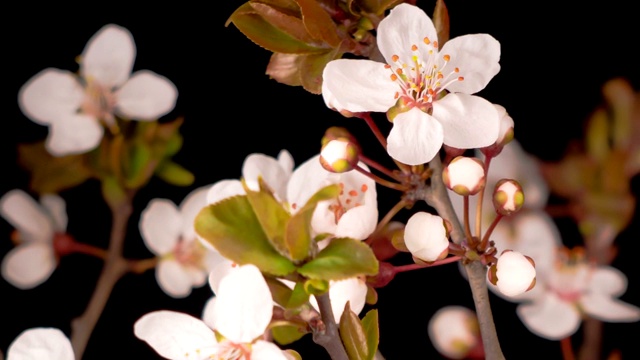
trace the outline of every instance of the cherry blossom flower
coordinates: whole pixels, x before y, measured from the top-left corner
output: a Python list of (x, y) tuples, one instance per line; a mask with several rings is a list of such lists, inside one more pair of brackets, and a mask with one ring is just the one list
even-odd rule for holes
[(471, 34), (450, 39), (440, 49), (434, 24), (424, 11), (414, 5), (398, 4), (380, 23), (377, 29), (377, 45), (387, 64), (370, 60), (354, 59), (340, 59), (329, 62), (323, 72), (323, 82), (322, 93), (326, 104), (342, 112), (387, 112), (398, 103), (402, 111), (392, 119), (393, 125), (387, 139), (387, 151), (392, 158), (410, 165), (416, 165), (431, 161), (443, 144), (460, 149), (478, 148), (492, 145), (499, 136), (500, 118), (495, 106), (479, 96), (472, 95), (482, 90), (499, 71), (500, 43), (488, 34)]
[(29, 194), (17, 189), (8, 192), (0, 200), (0, 215), (16, 228), (16, 233), (19, 245), (7, 253), (2, 263), (2, 276), (10, 283), (19, 289), (31, 289), (45, 282), (52, 274), (58, 263), (58, 258), (54, 245), (56, 238), (63, 235), (66, 231), (67, 223), (66, 205), (63, 199), (57, 195), (49, 194), (41, 196), (39, 205)]
[(148, 70), (141, 70), (131, 74), (136, 54), (136, 49), (132, 35), (126, 28), (111, 24), (100, 29), (88, 42), (80, 57), (80, 66), (78, 75), (68, 71), (54, 68), (46, 68), (31, 78), (21, 89), (19, 95), (19, 104), (24, 114), (36, 123), (49, 126), (50, 131), (46, 143), (47, 150), (55, 156), (87, 152), (97, 147), (104, 133), (103, 125), (115, 127), (115, 116), (130, 120), (149, 121), (154, 120), (174, 109), (177, 96), (177, 90), (174, 84), (164, 77)]
[(446, 306), (435, 312), (429, 321), (428, 329), (428, 333), (432, 343), (438, 352), (450, 359), (465, 359), (476, 358), (474, 352), (482, 351), (482, 346), (478, 321), (475, 313), (471, 310), (465, 307), (459, 306)]
[(74, 360), (75, 356), (70, 341), (62, 331), (56, 328), (32, 328), (24, 331), (9, 345), (7, 352), (7, 360)]
[[(252, 265), (243, 265), (220, 280), (218, 295), (214, 299), (206, 317), (210, 319), (213, 326), (209, 327), (204, 321), (183, 313), (163, 310), (149, 313), (141, 317), (134, 325), (134, 333), (140, 339), (146, 342), (160, 355), (168, 359), (236, 359), (240, 360), (287, 359), (287, 354), (276, 345), (261, 339), (272, 318), (273, 302), (270, 291), (259, 269)], [(217, 340), (216, 334), (221, 335)]]
[(139, 226), (143, 239), (149, 250), (159, 257), (160, 261), (156, 267), (156, 278), (163, 291), (172, 297), (179, 298), (188, 296), (193, 288), (203, 286), (218, 254), (204, 245), (196, 234), (194, 227), (194, 220), (197, 214), (206, 204), (206, 197), (210, 187), (206, 186), (192, 191), (182, 202), (178, 208), (171, 200), (163, 199), (153, 199), (142, 212)]

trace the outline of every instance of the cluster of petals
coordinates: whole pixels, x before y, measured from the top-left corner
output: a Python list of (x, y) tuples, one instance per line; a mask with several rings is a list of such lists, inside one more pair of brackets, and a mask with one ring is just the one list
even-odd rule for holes
[(30, 195), (19, 189), (8, 191), (0, 200), (0, 215), (10, 223), (16, 230), (19, 244), (5, 255), (1, 266), (2, 276), (10, 283), (19, 289), (31, 289), (43, 283), (49, 278), (56, 268), (58, 261), (54, 247), (54, 239), (57, 234), (66, 232), (67, 222), (66, 206), (65, 202), (60, 196), (53, 194), (42, 195), (38, 204)]
[(423, 261), (432, 262), (447, 256), (449, 244), (448, 236), (444, 221), (440, 216), (421, 211), (414, 213), (407, 222), (404, 232), (404, 239), (407, 249), (411, 252), (413, 256)]
[(444, 144), (459, 149), (479, 148), (494, 144), (499, 135), (500, 115), (493, 104), (474, 94), (484, 89), (490, 80), (499, 72), (500, 43), (488, 34), (471, 34), (450, 39), (440, 48), (438, 42), (437, 31), (432, 21), (425, 12), (416, 6), (408, 4), (398, 4), (380, 23), (377, 29), (377, 46), (387, 63), (361, 59), (340, 59), (329, 62), (323, 72), (322, 94), (327, 106), (342, 112), (387, 112), (399, 102), (403, 103), (403, 111), (392, 118), (393, 126), (387, 138), (387, 151), (392, 158), (410, 165), (415, 165), (430, 162)]
[(28, 80), (19, 92), (19, 104), (22, 111), (32, 121), (49, 127), (49, 134), (45, 144), (49, 152), (55, 156), (60, 156), (87, 152), (97, 147), (103, 137), (105, 125), (109, 127), (115, 125), (115, 116), (130, 120), (147, 121), (154, 120), (168, 113), (174, 108), (178, 93), (174, 84), (166, 78), (148, 70), (132, 71), (136, 53), (136, 48), (132, 35), (127, 29), (113, 24), (109, 24), (100, 29), (88, 42), (80, 57), (79, 74), (55, 68), (46, 68)]
[(155, 269), (157, 282), (162, 290), (167, 294), (176, 298), (188, 297), (194, 287), (201, 287), (206, 283), (208, 275), (215, 263), (216, 258), (221, 256), (201, 241), (194, 230), (194, 222), (196, 215), (207, 205), (206, 198), (210, 186), (204, 186), (196, 189), (186, 196), (179, 206), (167, 199), (152, 199), (142, 213), (139, 224), (139, 228), (144, 242), (148, 249), (160, 259)]
[(60, 330), (56, 328), (40, 327), (25, 330), (10, 344), (7, 350), (7, 360), (74, 360), (75, 358), (72, 346), (66, 335)]

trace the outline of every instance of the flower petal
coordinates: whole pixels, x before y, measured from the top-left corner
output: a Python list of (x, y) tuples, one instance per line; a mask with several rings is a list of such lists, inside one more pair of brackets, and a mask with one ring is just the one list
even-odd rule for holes
[(129, 77), (131, 73), (136, 54), (136, 50), (133, 37), (127, 29), (113, 24), (103, 26), (96, 34), (91, 37), (83, 51), (80, 64), (80, 73), (85, 79), (97, 81), (102, 86), (106, 88), (112, 88), (124, 84)]
[(418, 165), (431, 161), (442, 147), (443, 139), (443, 128), (440, 122), (424, 112), (416, 108), (414, 108), (406, 112), (400, 114), (395, 117), (393, 122), (393, 126), (387, 138), (387, 151), (391, 157), (403, 163), (410, 165)]
[(320, 156), (319, 154), (310, 158), (295, 169), (289, 180), (287, 188), (287, 198), (293, 213), (297, 209), (302, 208), (314, 193), (324, 186), (330, 185), (329, 176), (333, 174), (324, 169), (320, 163)]
[(258, 178), (261, 178), (274, 192), (277, 198), (284, 200), (286, 195), (286, 187), (289, 176), (285, 170), (275, 158), (261, 153), (253, 153), (246, 157), (243, 163), (242, 170), (242, 175), (249, 189), (255, 191), (259, 191)]
[(50, 244), (38, 242), (32, 242), (20, 245), (8, 252), (2, 262), (1, 272), (3, 277), (14, 286), (22, 290), (34, 288), (47, 280), (55, 270), (57, 263), (53, 248)]
[(47, 210), (48, 214), (53, 221), (52, 223), (54, 231), (59, 232), (65, 232), (67, 227), (68, 221), (68, 217), (66, 211), (66, 204), (63, 198), (56, 194), (46, 194), (41, 197), (40, 201), (43, 207)]
[(184, 240), (195, 239), (196, 237), (196, 233), (194, 227), (194, 221), (197, 215), (207, 204), (207, 195), (210, 188), (209, 186), (205, 186), (196, 189), (189, 193), (180, 204), (179, 209), (183, 221), (182, 236)]
[(213, 312), (214, 314), (215, 303), (217, 299), (214, 295), (205, 303), (204, 309), (203, 307), (202, 319), (204, 323), (208, 326), (213, 329), (214, 327), (214, 317)]
[(440, 309), (429, 319), (428, 333), (432, 343), (437, 350), (443, 355), (451, 359), (465, 359), (471, 350), (476, 346), (479, 341), (478, 321), (475, 313), (471, 310), (462, 306), (453, 306), (449, 305)]
[(49, 216), (30, 195), (20, 189), (15, 189), (8, 192), (0, 198), (0, 215), (4, 218), (15, 228), (19, 231), (21, 240), (28, 241), (34, 241), (46, 243), (51, 243), (53, 240), (54, 230), (52, 220)]
[(178, 94), (178, 91), (175, 85), (165, 77), (148, 70), (136, 71), (132, 76), (116, 93), (117, 101), (116, 110), (119, 115), (126, 118), (145, 121), (155, 120), (171, 111), (175, 106)]
[(143, 316), (134, 323), (134, 333), (136, 337), (146, 342), (161, 356), (168, 359), (180, 359), (189, 358), (190, 354), (196, 358), (205, 354), (207, 348), (211, 348), (217, 344), (213, 332), (205, 323), (198, 319), (187, 314), (171, 311), (162, 310), (149, 313)]
[(212, 319), (215, 327), (221, 334), (234, 343), (246, 343), (251, 342), (257, 337), (263, 335), (272, 317), (273, 303), (270, 291), (259, 269), (253, 265), (243, 265), (223, 278), (220, 283)]
[(83, 153), (92, 150), (98, 146), (104, 134), (104, 130), (101, 124), (92, 116), (81, 114), (71, 114), (59, 117), (56, 121), (50, 125), (49, 131), (49, 135), (46, 141), (47, 150), (54, 156), (62, 156)]
[(240, 181), (235, 179), (228, 179), (224, 180), (221, 180), (213, 184), (209, 190), (207, 194), (207, 203), (212, 204), (222, 200), (228, 197), (239, 195), (245, 195), (245, 192)]
[(563, 301), (551, 294), (547, 294), (536, 302), (529, 304), (522, 304), (518, 306), (517, 313), (520, 318), (528, 329), (533, 333), (541, 337), (551, 340), (559, 340), (570, 336), (576, 332), (580, 325), (580, 315), (576, 309), (570, 304)]
[(75, 358), (73, 349), (69, 340), (61, 330), (54, 328), (34, 328), (23, 331), (9, 346), (7, 350), (7, 359), (12, 360), (72, 360)]
[(258, 340), (252, 345), (251, 350), (251, 360), (288, 360), (287, 356), (284, 353), (278, 346), (273, 343), (261, 340)]
[(280, 165), (284, 170), (286, 174), (287, 178), (289, 178), (292, 174), (295, 162), (290, 152), (284, 149), (280, 151), (278, 155), (277, 160)]
[(184, 298), (191, 294), (193, 285), (193, 277), (188, 270), (175, 260), (163, 259), (158, 264), (156, 267), (156, 279), (161, 289), (168, 295), (174, 298)]
[(622, 295), (627, 289), (627, 277), (619, 270), (610, 266), (597, 266), (591, 274), (591, 276), (587, 285), (588, 289), (591, 293), (614, 296), (616, 297)]
[(218, 293), (221, 280), (233, 271), (237, 270), (239, 268), (238, 264), (237, 264), (232, 261), (227, 259), (220, 255), (217, 259), (216, 263), (209, 274), (208, 281), (211, 289), (216, 296)]
[(351, 112), (385, 112), (396, 103), (395, 94), (401, 89), (395, 82), (390, 79), (391, 72), (381, 63), (369, 60), (353, 59), (338, 59), (328, 63), (323, 71), (323, 89), (328, 91), (327, 95), (323, 92), (323, 96), (327, 96), (325, 103), (331, 103), (338, 110), (347, 110)]
[(591, 293), (581, 296), (580, 303), (583, 310), (590, 316), (599, 320), (609, 322), (635, 322), (640, 320), (640, 308), (617, 299), (612, 298), (607, 295), (598, 293)]
[(379, 50), (389, 64), (393, 63), (392, 59), (393, 55), (399, 56), (401, 60), (408, 61), (416, 53), (411, 49), (414, 45), (418, 46), (420, 54), (428, 55), (431, 48), (426, 46), (424, 39), (427, 38), (432, 42), (438, 40), (437, 32), (433, 23), (429, 17), (423, 10), (416, 6), (405, 4), (399, 4), (392, 9), (389, 14), (380, 23), (377, 30), (377, 42)]
[(342, 215), (338, 222), (334, 235), (337, 237), (348, 237), (359, 240), (363, 240), (373, 233), (377, 225), (378, 219), (378, 210), (375, 202), (372, 204), (361, 205), (350, 209)]
[(34, 122), (44, 125), (50, 124), (56, 122), (59, 117), (65, 117), (75, 113), (80, 107), (84, 98), (84, 90), (74, 74), (68, 71), (52, 68), (47, 68), (35, 75), (24, 84), (20, 90), (18, 97), (18, 101), (22, 112)]
[(464, 149), (478, 148), (491, 145), (495, 142), (499, 134), (500, 120), (497, 110), (491, 103), (480, 97), (471, 95), (461, 94), (448, 94), (443, 98), (433, 103), (433, 117), (439, 121), (444, 130), (444, 143), (455, 148)]
[(404, 235), (405, 244), (412, 255), (424, 261), (436, 261), (449, 246), (446, 229), (443, 220), (440, 216), (435, 215), (422, 211), (413, 214), (406, 224)]
[(168, 253), (173, 250), (182, 235), (183, 223), (182, 217), (177, 207), (170, 200), (164, 199), (153, 199), (142, 212), (139, 224), (139, 228), (144, 241), (147, 247), (156, 255), (163, 255)]
[(359, 278), (350, 278), (344, 280), (330, 282), (329, 296), (335, 320), (338, 324), (341, 317), (345, 306), (348, 300), (350, 303), (350, 308), (355, 314), (359, 314), (363, 310), (366, 299), (367, 287), (365, 282)]
[(445, 87), (449, 91), (457, 93), (473, 94), (485, 88), (488, 83), (500, 70), (499, 60), (501, 51), (499, 42), (489, 34), (470, 34), (456, 37), (447, 41), (440, 51), (440, 54), (447, 54), (451, 57), (445, 68), (447, 69), (459, 68), (457, 76), (461, 76), (465, 79), (462, 81), (456, 81)]

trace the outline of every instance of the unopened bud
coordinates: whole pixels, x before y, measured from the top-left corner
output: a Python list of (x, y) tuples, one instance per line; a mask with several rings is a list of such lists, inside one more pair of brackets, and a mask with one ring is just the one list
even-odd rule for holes
[(331, 172), (340, 173), (351, 171), (357, 165), (359, 158), (358, 148), (346, 139), (338, 139), (330, 141), (322, 148), (320, 156), (320, 162), (324, 169)]
[(508, 114), (505, 108), (500, 105), (494, 104), (499, 116), (500, 120), (499, 134), (497, 139), (495, 143), (487, 147), (480, 149), (483, 154), (488, 157), (495, 157), (500, 154), (505, 145), (512, 141), (514, 138), (514, 122), (512, 118)]
[(499, 291), (505, 295), (510, 296), (516, 296), (530, 290), (535, 286), (536, 276), (535, 264), (533, 259), (518, 252), (510, 250), (504, 250), (498, 259), (496, 264), (491, 266), (488, 272), (488, 279), (492, 284), (496, 285)]
[(407, 249), (411, 252), (414, 257), (426, 262), (433, 262), (445, 258), (448, 254), (449, 242), (445, 223), (441, 217), (425, 212), (416, 212), (407, 222), (404, 233), (404, 239)]
[(337, 126), (332, 126), (327, 129), (321, 140), (321, 146), (323, 147), (328, 144), (331, 140), (344, 139), (350, 142), (356, 146), (360, 149), (361, 148), (357, 140), (346, 128)]
[(493, 196), (493, 204), (496, 211), (502, 215), (509, 215), (520, 210), (524, 204), (524, 194), (521, 185), (516, 180), (510, 179), (500, 179), (495, 186)]
[(476, 158), (458, 156), (451, 161), (448, 166), (445, 167), (442, 174), (443, 180), (446, 186), (458, 194), (463, 196), (474, 195), (484, 188), (486, 179), (483, 162)]
[(465, 307), (459, 306), (445, 306), (437, 311), (429, 321), (428, 330), (431, 341), (437, 351), (449, 359), (466, 359), (470, 358), (470, 353), (481, 344), (479, 326), (476, 314), (471, 310)]

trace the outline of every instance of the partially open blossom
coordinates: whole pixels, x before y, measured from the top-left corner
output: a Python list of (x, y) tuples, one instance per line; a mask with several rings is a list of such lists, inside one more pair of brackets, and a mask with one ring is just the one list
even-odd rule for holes
[(18, 98), (21, 109), (26, 116), (36, 123), (49, 126), (49, 135), (46, 141), (47, 150), (55, 156), (87, 152), (97, 147), (103, 136), (104, 130), (103, 125), (112, 128), (115, 124), (115, 116), (131, 120), (148, 121), (154, 120), (174, 109), (178, 92), (174, 84), (166, 78), (148, 70), (141, 70), (131, 74), (136, 53), (136, 49), (132, 35), (126, 28), (110, 24), (100, 29), (88, 42), (80, 58), (79, 76), (69, 71), (52, 68), (45, 69), (31, 78), (21, 89)]
[(356, 166), (359, 160), (358, 148), (346, 139), (335, 139), (330, 141), (325, 145), (322, 148), (320, 156), (320, 162), (323, 168), (331, 172), (340, 173), (350, 171)]
[(141, 234), (146, 245), (160, 260), (156, 268), (156, 278), (163, 291), (172, 297), (179, 298), (188, 296), (191, 292), (193, 287), (199, 287), (205, 284), (213, 263), (215, 254), (212, 249), (206, 247), (197, 237), (194, 227), (194, 220), (197, 214), (206, 204), (206, 197), (209, 187), (202, 187), (191, 192), (178, 207), (168, 199), (153, 199), (142, 213), (139, 225)]
[(471, 310), (465, 307), (459, 306), (445, 306), (437, 311), (429, 320), (428, 331), (431, 342), (439, 353), (450, 359), (468, 359), (473, 351), (481, 347), (480, 331), (476, 314)]
[(449, 244), (447, 230), (444, 221), (440, 216), (431, 214), (426, 212), (417, 212), (411, 216), (406, 225), (404, 233), (404, 240), (406, 246), (413, 256), (419, 259), (427, 262), (431, 262), (442, 259), (448, 255), (448, 248)]
[(500, 256), (496, 264), (491, 266), (487, 274), (491, 283), (497, 286), (498, 290), (508, 296), (515, 296), (523, 293), (531, 289), (535, 285), (536, 277), (536, 273), (535, 264), (531, 258), (515, 251), (505, 250)]
[(418, 165), (431, 161), (443, 144), (464, 149), (484, 147), (493, 144), (498, 137), (499, 125), (499, 116), (493, 104), (474, 94), (482, 90), (499, 71), (500, 43), (488, 34), (476, 34), (461, 36), (451, 39), (440, 49), (436, 28), (425, 12), (415, 5), (399, 4), (379, 24), (377, 30), (377, 45), (386, 63), (360, 59), (340, 59), (329, 62), (324, 69), (322, 93), (327, 105), (341, 112), (388, 112), (398, 103), (402, 104), (403, 110), (393, 117), (393, 126), (387, 138), (387, 151), (392, 158), (410, 165)]
[(7, 360), (74, 360), (75, 358), (73, 349), (69, 340), (65, 334), (60, 330), (56, 328), (51, 328), (41, 327), (28, 329), (22, 332), (9, 346), (7, 350)]
[(516, 180), (510, 179), (502, 179), (496, 183), (493, 195), (493, 202), (495, 210), (500, 214), (505, 215), (510, 215), (520, 210), (524, 204), (524, 193), (521, 186)]
[(58, 258), (54, 245), (56, 238), (66, 232), (67, 222), (66, 205), (63, 199), (57, 195), (49, 194), (41, 196), (39, 205), (30, 195), (18, 189), (7, 192), (0, 200), (0, 215), (16, 228), (18, 246), (8, 252), (2, 262), (2, 276), (10, 283), (19, 289), (31, 289), (45, 282), (54, 271), (58, 263)]
[(443, 180), (446, 186), (458, 194), (463, 196), (474, 195), (485, 187), (485, 178), (484, 165), (482, 161), (476, 158), (458, 156), (451, 161), (444, 169), (442, 174)]
[(500, 154), (505, 145), (512, 141), (514, 138), (514, 123), (513, 119), (509, 115), (504, 107), (500, 105), (494, 104), (495, 107), (498, 112), (500, 119), (500, 125), (499, 134), (498, 138), (495, 143), (489, 146), (481, 148), (480, 150), (485, 156), (494, 157)]

